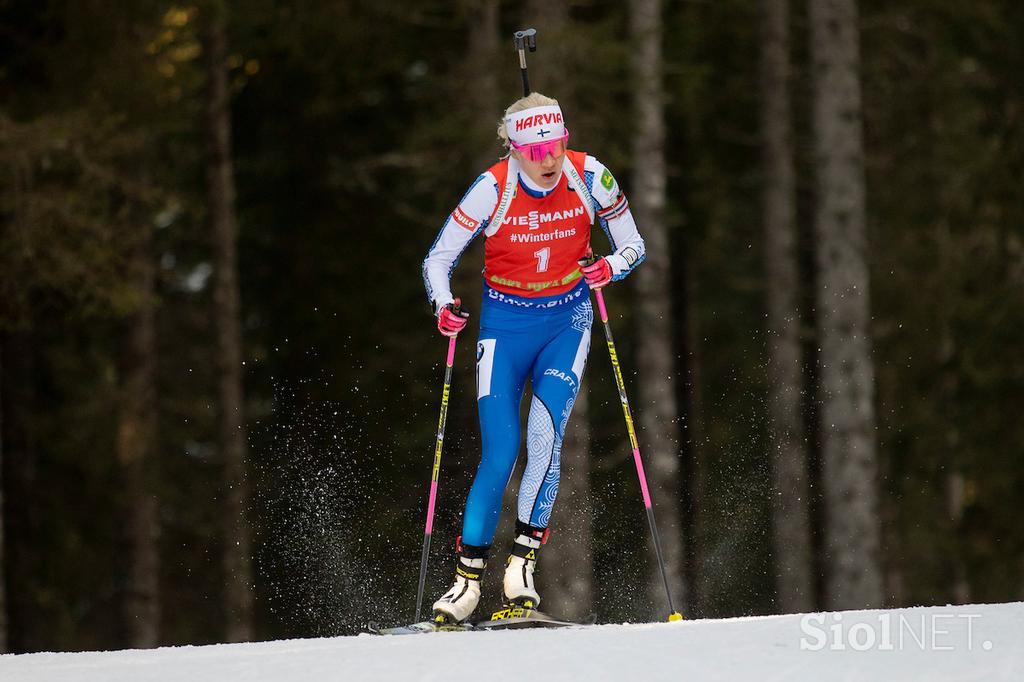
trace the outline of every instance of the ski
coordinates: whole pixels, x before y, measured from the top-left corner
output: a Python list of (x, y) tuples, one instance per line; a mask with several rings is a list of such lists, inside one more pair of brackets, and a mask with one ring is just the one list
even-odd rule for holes
[(535, 627), (566, 627), (588, 625), (593, 624), (594, 620), (590, 618), (590, 622), (577, 622), (564, 620), (557, 618), (531, 607), (518, 604), (506, 604), (492, 614), (489, 620), (478, 621), (473, 625), (477, 629), (513, 629)]
[(468, 631), (474, 629), (474, 625), (470, 623), (456, 624), (439, 624), (432, 621), (423, 621), (403, 626), (383, 628), (376, 623), (372, 622), (367, 625), (364, 632), (377, 635), (405, 635), (420, 634), (434, 632), (457, 632)]
[(564, 621), (536, 611), (528, 616), (516, 616), (487, 621), (481, 621), (474, 624), (474, 630), (494, 630), (536, 628), (554, 628), (593, 625), (593, 623), (584, 622)]
[(464, 623), (440, 623), (433, 621), (424, 621), (398, 627), (382, 628), (375, 623), (370, 623), (365, 631), (371, 634), (384, 635), (397, 635), (420, 634), (434, 632), (459, 632), (533, 628), (583, 627), (593, 625), (597, 618), (593, 616), (585, 621), (570, 621), (557, 618), (540, 611), (516, 605), (507, 605), (491, 614), (490, 619)]

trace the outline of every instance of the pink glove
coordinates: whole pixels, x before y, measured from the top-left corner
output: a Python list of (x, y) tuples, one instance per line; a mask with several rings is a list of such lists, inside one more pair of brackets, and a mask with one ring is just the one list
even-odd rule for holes
[(467, 324), (469, 313), (461, 310), (461, 300), (457, 297), (453, 303), (449, 303), (442, 308), (438, 314), (437, 319), (437, 326), (441, 334), (450, 337), (456, 336)]
[(585, 264), (585, 261), (581, 261), (582, 272), (591, 289), (599, 289), (605, 286), (611, 281), (612, 275), (611, 267), (606, 258), (601, 257), (589, 264)]

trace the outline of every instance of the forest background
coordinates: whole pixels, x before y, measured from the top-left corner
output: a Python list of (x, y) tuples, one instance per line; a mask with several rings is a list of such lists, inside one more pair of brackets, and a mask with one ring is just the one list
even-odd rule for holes
[[(1010, 0), (901, 0), (542, 2), (401, 0), (293, 2), (1, 0), (0, 7), (0, 482), (0, 651), (77, 650), (353, 633), (370, 619), (395, 623), (412, 619), (445, 351), (425, 299), (419, 266), (438, 229), (476, 175), (501, 156), (494, 125), (521, 90), (511, 31), (537, 27), (539, 50), (529, 58), (532, 85), (561, 100), (575, 148), (592, 152), (613, 170), (629, 197), (652, 255), (636, 274), (606, 291), (678, 604), (689, 619), (832, 608), (1024, 600), (1022, 405), (1024, 386), (1023, 52), (1024, 5)], [(666, 614), (608, 355), (596, 327), (586, 380), (563, 457), (563, 489), (539, 575), (549, 604), (560, 613), (609, 621), (660, 619)], [(459, 339), (427, 596), (445, 588), (463, 500), (479, 456), (472, 333)], [(456, 292), (479, 311), (481, 244), (475, 243), (456, 273)], [(842, 413), (829, 371), (849, 367), (861, 390)], [(853, 300), (854, 322), (829, 325), (830, 314)], [(854, 202), (831, 225), (828, 196)], [(780, 348), (795, 370), (779, 385)], [(501, 528), (496, 551), (500, 565), (509, 531)], [(846, 102), (829, 122), (829, 96)], [(828, 284), (853, 271), (843, 292)], [(595, 228), (595, 251), (609, 248)]]

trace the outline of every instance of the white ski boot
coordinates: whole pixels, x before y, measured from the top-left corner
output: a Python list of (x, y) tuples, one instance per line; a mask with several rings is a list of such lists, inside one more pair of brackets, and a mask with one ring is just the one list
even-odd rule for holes
[(486, 564), (486, 553), (488, 548), (458, 544), (458, 554), (456, 566), (456, 577), (453, 586), (433, 604), (434, 621), (438, 623), (461, 623), (469, 618), (479, 603), (481, 593), (480, 580)]
[(534, 527), (516, 520), (516, 535), (512, 551), (508, 558), (504, 578), (504, 594), (507, 602), (531, 609), (537, 609), (541, 600), (534, 583), (534, 574), (538, 550), (547, 540), (547, 530)]

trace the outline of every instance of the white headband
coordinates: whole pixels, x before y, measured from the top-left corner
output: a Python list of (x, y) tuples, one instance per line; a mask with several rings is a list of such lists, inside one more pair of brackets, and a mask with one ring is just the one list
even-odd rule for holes
[(510, 139), (517, 144), (524, 145), (561, 138), (566, 133), (561, 108), (557, 105), (545, 106), (535, 107), (510, 114), (505, 119), (505, 124)]

